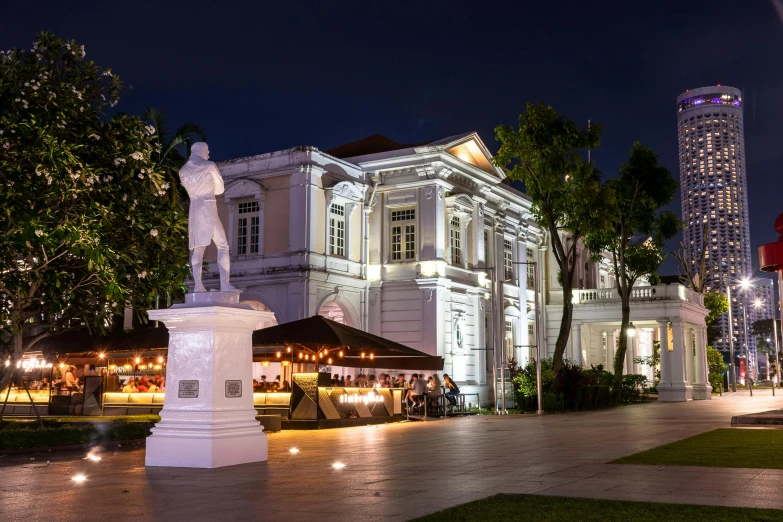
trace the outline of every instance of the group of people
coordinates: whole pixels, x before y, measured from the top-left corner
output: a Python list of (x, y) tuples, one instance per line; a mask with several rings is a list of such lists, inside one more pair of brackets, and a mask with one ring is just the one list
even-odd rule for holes
[(280, 375), (277, 375), (272, 382), (268, 382), (266, 376), (262, 376), (260, 381), (253, 379), (253, 391), (257, 393), (290, 392), (291, 388), (287, 380), (280, 381)]
[(148, 379), (144, 376), (135, 378), (131, 377), (122, 387), (122, 393), (152, 393), (165, 391), (165, 378), (160, 374), (156, 374)]
[(332, 386), (337, 387), (384, 388), (401, 388), (406, 390), (406, 399), (409, 404), (426, 395), (432, 397), (439, 397), (444, 393), (451, 404), (456, 404), (456, 397), (460, 392), (458, 387), (448, 374), (443, 374), (444, 381), (442, 383), (437, 373), (426, 377), (422, 374), (412, 374), (409, 381), (404, 374), (400, 374), (393, 381), (389, 374), (383, 373), (378, 376), (372, 374), (367, 376), (361, 372), (354, 380), (350, 375), (344, 376), (335, 373), (331, 380)]

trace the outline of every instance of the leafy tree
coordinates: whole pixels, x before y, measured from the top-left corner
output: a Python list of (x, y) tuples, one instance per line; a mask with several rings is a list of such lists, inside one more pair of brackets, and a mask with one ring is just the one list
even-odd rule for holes
[(151, 156), (158, 169), (164, 172), (168, 177), (167, 182), (172, 186), (178, 187), (177, 191), (171, 191), (172, 197), (185, 201), (187, 194), (180, 182), (178, 173), (189, 157), (191, 145), (197, 141), (207, 141), (206, 134), (201, 127), (193, 123), (185, 123), (170, 134), (166, 114), (160, 109), (148, 107), (144, 115), (145, 120), (150, 121), (156, 130), (153, 139), (155, 143), (155, 148)]
[[(758, 353), (763, 354), (767, 357), (767, 362), (770, 367), (770, 374), (777, 374), (777, 366), (775, 354), (775, 344), (773, 323), (773, 319), (763, 319), (753, 322), (751, 329), (751, 333), (756, 339), (756, 348)], [(781, 327), (781, 320), (775, 320), (776, 324), (778, 339), (778, 347), (783, 346)], [(779, 353), (777, 357), (781, 357), (783, 353)]]
[(722, 353), (711, 346), (707, 346), (708, 379), (713, 390), (718, 390), (723, 381), (723, 374), (728, 370), (728, 366), (724, 360)]
[[(187, 274), (187, 216), (179, 204), (171, 203), (170, 186), (153, 157), (158, 152), (154, 127), (136, 117), (120, 114), (108, 117), (104, 111), (118, 103), (122, 85), (118, 76), (86, 59), (84, 47), (42, 32), (29, 50), (14, 50), (0, 54), (0, 180), (0, 286), (1, 356), (17, 360), (40, 339), (66, 329), (85, 327), (103, 332), (127, 305), (143, 312), (154, 304), (157, 292), (178, 290)], [(3, 369), (0, 390), (9, 382), (11, 372)]]
[(630, 299), (633, 286), (641, 278), (655, 273), (664, 259), (663, 249), (665, 240), (675, 236), (680, 224), (678, 219), (671, 211), (660, 211), (670, 203), (679, 185), (666, 168), (658, 164), (657, 155), (649, 148), (637, 143), (632, 146), (628, 161), (620, 167), (619, 177), (608, 180), (606, 184), (612, 195), (608, 208), (610, 225), (602, 228), (594, 228), (588, 231), (585, 243), (592, 253), (610, 252), (616, 279), (616, 288), (621, 299), (621, 332), (614, 362), (614, 372), (618, 387), (622, 384), (624, 361), (627, 348), (627, 333), (630, 320)]
[(724, 293), (717, 291), (711, 291), (704, 294), (704, 306), (709, 310), (709, 314), (706, 316), (705, 320), (708, 325), (713, 324), (719, 319), (721, 315), (728, 312), (729, 308), (728, 298)]
[(729, 306), (728, 299), (724, 293), (717, 291), (704, 292), (704, 306), (710, 311), (705, 320), (707, 327), (707, 344), (712, 345), (722, 334), (722, 330), (718, 322), (721, 316), (729, 311)]
[(528, 103), (524, 114), (519, 116), (518, 130), (508, 125), (501, 125), (495, 128), (495, 136), (502, 145), (493, 160), (496, 165), (502, 167), (512, 166), (508, 175), (510, 179), (524, 182), (527, 194), (532, 198), (532, 210), (537, 222), (549, 232), (553, 253), (559, 269), (559, 277), (563, 290), (563, 313), (553, 356), (553, 369), (556, 374), (562, 366), (564, 354), (570, 334), (573, 312), (572, 295), (574, 276), (577, 266), (577, 246), (585, 234), (600, 218), (604, 193), (600, 180), (600, 174), (593, 164), (582, 157), (583, 150), (596, 148), (600, 142), (601, 126), (594, 124), (588, 129), (581, 129), (572, 121), (563, 117), (549, 105)]

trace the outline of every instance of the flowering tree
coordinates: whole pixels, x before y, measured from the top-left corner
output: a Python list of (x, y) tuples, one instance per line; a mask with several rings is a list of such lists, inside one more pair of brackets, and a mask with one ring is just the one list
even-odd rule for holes
[[(120, 113), (108, 118), (103, 111), (118, 104), (122, 83), (111, 71), (86, 60), (84, 47), (42, 32), (29, 50), (14, 50), (0, 54), (0, 254), (0, 357), (17, 360), (41, 338), (67, 329), (85, 327), (103, 332), (128, 305), (141, 312), (153, 306), (157, 293), (178, 291), (187, 272), (187, 217), (181, 206), (168, 196), (172, 188), (154, 160), (156, 129), (138, 118)], [(1, 390), (11, 377), (7, 370), (0, 381)]]

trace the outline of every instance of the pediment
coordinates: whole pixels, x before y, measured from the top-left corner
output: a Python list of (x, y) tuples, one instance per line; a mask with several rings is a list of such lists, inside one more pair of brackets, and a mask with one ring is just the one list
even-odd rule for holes
[(243, 179), (241, 180), (233, 180), (226, 185), (224, 195), (225, 199), (237, 199), (250, 197), (254, 197), (259, 200), (265, 188), (260, 181), (254, 180)]

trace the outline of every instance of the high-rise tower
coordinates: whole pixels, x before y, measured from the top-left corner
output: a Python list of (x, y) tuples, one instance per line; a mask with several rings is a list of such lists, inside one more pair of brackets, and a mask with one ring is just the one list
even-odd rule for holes
[[(735, 282), (744, 277), (752, 277), (744, 136), (743, 125), (742, 94), (739, 89), (720, 85), (688, 90), (677, 97), (679, 152), (682, 217), (684, 222), (683, 236), (687, 259), (693, 264), (698, 260), (702, 249), (702, 233), (706, 224), (707, 242), (705, 290), (725, 291), (728, 279), (732, 281), (732, 311), (736, 356), (743, 354), (744, 336), (742, 303), (751, 304), (754, 300), (752, 295), (743, 296)], [(721, 318), (722, 335), (716, 342), (716, 347), (726, 352), (729, 347), (728, 314)], [(748, 315), (748, 327), (750, 331), (752, 318)], [(752, 337), (748, 342), (753, 351)], [(754, 308), (749, 305), (748, 314)]]

